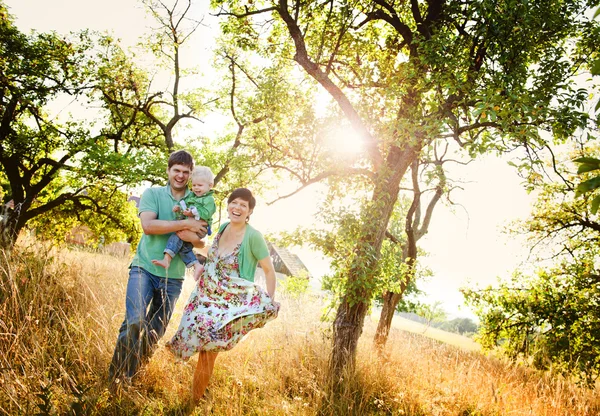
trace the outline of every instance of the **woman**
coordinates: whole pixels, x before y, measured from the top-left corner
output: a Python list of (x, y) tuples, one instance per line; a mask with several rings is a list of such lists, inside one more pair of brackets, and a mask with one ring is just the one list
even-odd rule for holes
[[(199, 357), (193, 379), (192, 392), (193, 399), (197, 402), (204, 394), (213, 370), (218, 352), (232, 349), (238, 341), (251, 330), (260, 327), (277, 316), (280, 305), (273, 301), (276, 283), (275, 272), (266, 243), (260, 232), (248, 224), (256, 202), (250, 190), (238, 187), (228, 198), (227, 212), (230, 221), (221, 226), (209, 251), (202, 275), (185, 308), (181, 322), (175, 336), (168, 342), (168, 347), (177, 355), (185, 359), (199, 351)], [(257, 264), (261, 266), (265, 274), (267, 286), (267, 292), (253, 283)]]

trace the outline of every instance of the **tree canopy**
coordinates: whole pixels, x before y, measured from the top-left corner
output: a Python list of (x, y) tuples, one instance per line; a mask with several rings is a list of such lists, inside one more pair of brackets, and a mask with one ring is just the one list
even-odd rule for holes
[(511, 358), (531, 360), (537, 367), (546, 369), (551, 367), (586, 382), (593, 382), (600, 374), (598, 340), (600, 336), (600, 318), (598, 305), (600, 284), (597, 261), (599, 255), (600, 225), (596, 214), (591, 213), (590, 198), (575, 196), (573, 183), (575, 179), (574, 167), (570, 164), (562, 164), (562, 179), (556, 176), (556, 182), (547, 182), (535, 185), (539, 193), (531, 217), (514, 228), (513, 232), (523, 233), (529, 237), (532, 267), (516, 270), (511, 278), (502, 280), (497, 286), (464, 289), (467, 302), (474, 306), (481, 323), (478, 339), (486, 349), (498, 348)]
[[(598, 36), (594, 23), (583, 15), (596, 1), (577, 1), (522, 2), (514, 0), (465, 2), (437, 0), (403, 2), (393, 1), (326, 1), (322, 2), (213, 0), (212, 5), (225, 20), (222, 27), (237, 45), (271, 61), (296, 63), (304, 75), (303, 83), (317, 83), (329, 96), (363, 141), (364, 152), (351, 166), (323, 165), (302, 181), (302, 187), (322, 178), (343, 175), (346, 183), (367, 183), (368, 202), (363, 205), (354, 230), (355, 246), (340, 273), (345, 275), (345, 288), (335, 320), (331, 372), (334, 385), (348, 367), (353, 368), (356, 345), (377, 277), (377, 264), (393, 208), (398, 198), (400, 183), (408, 168), (435, 140), (452, 140), (473, 157), (481, 152), (524, 149), (526, 163), (539, 163), (538, 151), (568, 139), (573, 132), (587, 122), (588, 114), (582, 109), (588, 93), (576, 85), (572, 76), (589, 57), (591, 44)], [(547, 130), (551, 136), (540, 135), (540, 130)], [(352, 173), (362, 175), (358, 181)]]
[(33, 33), (27, 36), (16, 28), (4, 5), (0, 5), (0, 46), (2, 53), (0, 64), (0, 161), (5, 202), (10, 201), (13, 208), (6, 210), (2, 224), (2, 247), (11, 247), (20, 231), (28, 221), (59, 208), (61, 213), (76, 217), (89, 210), (120, 228), (125, 235), (132, 236), (137, 232), (135, 226), (127, 220), (127, 198), (123, 186), (155, 174), (154, 165), (156, 154), (139, 143), (146, 139), (134, 135), (128, 128), (105, 123), (102, 132), (94, 133), (94, 123), (74, 116), (53, 113), (50, 105), (62, 99), (83, 103), (91, 100), (103, 78), (103, 69), (109, 64), (108, 60), (98, 66), (95, 46), (108, 45), (111, 40), (85, 32), (65, 37), (52, 33)]

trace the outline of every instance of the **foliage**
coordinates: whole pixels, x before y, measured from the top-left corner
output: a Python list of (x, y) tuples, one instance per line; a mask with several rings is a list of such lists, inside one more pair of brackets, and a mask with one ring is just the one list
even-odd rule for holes
[(438, 323), (433, 323), (434, 327), (442, 329), (449, 332), (452, 332), (467, 336), (473, 335), (478, 331), (479, 325), (470, 318), (463, 317), (461, 318), (454, 318), (450, 320), (445, 320)]
[(308, 292), (309, 284), (309, 277), (306, 271), (302, 270), (298, 276), (293, 275), (288, 277), (280, 283), (281, 289), (283, 293), (292, 298), (297, 299)]
[(547, 266), (540, 265), (532, 274), (524, 270), (515, 272), (511, 279), (500, 283), (497, 287), (464, 290), (467, 302), (474, 306), (481, 323), (479, 339), (484, 347), (490, 349), (498, 347), (513, 359), (529, 359), (539, 368), (552, 368), (567, 374), (571, 373), (585, 382), (593, 382), (600, 374), (600, 350), (598, 340), (600, 336), (600, 318), (598, 304), (600, 285), (597, 268), (600, 251), (598, 244), (600, 228), (596, 215), (590, 212), (589, 201), (585, 198), (574, 198), (570, 184), (573, 176), (566, 175), (566, 182), (545, 184), (540, 192), (531, 217), (521, 225), (517, 231), (528, 233), (534, 257), (539, 261), (545, 260)]
[(416, 312), (417, 315), (425, 319), (428, 327), (434, 322), (439, 322), (445, 320), (447, 313), (443, 309), (441, 301), (435, 301), (434, 303), (428, 304), (423, 303), (418, 306)]
[[(95, 189), (91, 189), (88, 195), (97, 204), (101, 206), (102, 211), (107, 212), (106, 216), (96, 214), (89, 210), (79, 210), (72, 202), (68, 201), (50, 212), (42, 214), (32, 219), (28, 225), (35, 230), (36, 234), (46, 240), (54, 242), (58, 245), (63, 244), (74, 229), (83, 223), (90, 232), (84, 244), (93, 247), (97, 247), (101, 244), (108, 244), (112, 242), (126, 241), (130, 243), (133, 251), (137, 246), (142, 232), (139, 220), (137, 216), (137, 209), (134, 202), (128, 200), (129, 195), (118, 191), (108, 199)], [(115, 222), (107, 221), (106, 217), (113, 218)], [(120, 224), (118, 228), (113, 224)]]
[(591, 383), (600, 375), (600, 319), (598, 299), (600, 299), (600, 278), (593, 268), (593, 264), (590, 257), (587, 262), (565, 262), (546, 270), (540, 270), (532, 277), (526, 277), (516, 272), (511, 281), (501, 284), (498, 288), (489, 288), (482, 290), (465, 290), (467, 301), (477, 308), (477, 313), (481, 321), (481, 327), (479, 339), (484, 347), (490, 349), (499, 346), (511, 359), (530, 358), (536, 367), (544, 369), (551, 368)]
[[(164, 166), (157, 170), (156, 159), (164, 159), (164, 149), (145, 123), (140, 123), (136, 112), (93, 111), (93, 103), (103, 87), (119, 88), (122, 95), (135, 88), (139, 73), (131, 69), (131, 65), (113, 53), (116, 49), (111, 38), (83, 32), (64, 37), (51, 33), (22, 34), (14, 25), (4, 6), (0, 4), (0, 47), (2, 51), (0, 84), (1, 110), (0, 147), (1, 183), (5, 190), (4, 202), (11, 200), (14, 208), (6, 213), (2, 226), (2, 247), (11, 247), (21, 229), (36, 218), (41, 231), (49, 231), (43, 224), (56, 224), (59, 217), (73, 224), (86, 220), (91, 228), (101, 232), (107, 243), (125, 235), (135, 241), (137, 233), (121, 190), (128, 185), (136, 185), (147, 179), (164, 175)], [(65, 97), (69, 96), (74, 114), (57, 113), (56, 108)], [(57, 235), (65, 233), (59, 226)]]
[[(299, 227), (292, 233), (281, 233), (278, 239), (278, 244), (285, 246), (306, 244), (323, 253), (331, 260), (331, 268), (334, 273), (322, 277), (323, 290), (330, 291), (332, 306), (335, 306), (343, 295), (349, 268), (357, 260), (354, 253), (355, 235), (360, 231), (354, 227), (361, 227), (357, 217), (357, 209), (364, 203), (359, 199), (347, 194), (345, 206), (339, 206), (330, 199), (326, 200), (319, 208), (315, 224), (323, 224), (322, 228), (310, 227)], [(375, 294), (375, 298), (379, 298), (384, 291), (393, 290), (403, 283), (408, 266), (402, 262), (402, 245), (386, 239), (383, 244), (381, 257), (377, 264), (377, 278), (373, 283), (372, 289)], [(409, 284), (406, 294), (415, 294), (419, 292), (415, 282), (431, 273), (426, 269), (417, 267), (417, 279), (413, 279)], [(412, 308), (409, 300), (398, 307)], [(402, 210), (399, 203), (398, 214)]]
[[(574, 160), (574, 162), (579, 164), (577, 173), (581, 174), (594, 171), (600, 169), (600, 160), (592, 157), (581, 157)], [(600, 188), (600, 175), (586, 180), (577, 185), (576, 190), (576, 196), (580, 196), (588, 192), (590, 192)], [(591, 201), (590, 213), (596, 214), (600, 205), (600, 195), (598, 195)]]
[[(600, 186), (600, 176), (595, 176), (591, 177), (586, 173), (597, 171), (600, 167), (600, 159), (592, 157), (579, 157), (573, 161), (579, 165), (577, 174), (586, 174), (583, 182), (579, 183), (576, 188), (576, 195), (580, 195), (597, 190)], [(596, 77), (600, 75), (600, 49), (597, 42), (590, 46), (595, 57), (595, 59), (588, 62), (588, 65), (591, 75)], [(587, 133), (589, 141), (590, 137), (590, 131), (597, 130), (598, 123), (600, 120), (600, 98), (595, 105), (594, 111), (596, 114), (596, 129), (589, 129)], [(596, 195), (591, 204), (591, 213), (596, 214), (600, 205), (600, 195)], [(598, 8), (594, 14), (593, 18), (596, 19), (600, 14), (600, 8)]]

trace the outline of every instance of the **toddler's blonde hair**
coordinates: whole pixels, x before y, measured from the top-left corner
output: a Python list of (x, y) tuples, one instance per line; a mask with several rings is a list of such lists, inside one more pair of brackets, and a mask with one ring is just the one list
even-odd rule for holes
[(191, 177), (193, 181), (194, 178), (201, 179), (205, 179), (211, 186), (211, 188), (214, 184), (214, 175), (210, 168), (205, 166), (198, 166), (193, 169)]

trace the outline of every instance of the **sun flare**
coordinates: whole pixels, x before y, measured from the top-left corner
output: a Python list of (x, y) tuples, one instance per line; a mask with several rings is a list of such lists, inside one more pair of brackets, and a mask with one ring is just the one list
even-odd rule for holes
[(364, 149), (364, 139), (349, 125), (344, 125), (342, 126), (337, 126), (331, 130), (328, 136), (328, 142), (336, 152), (347, 154), (360, 154)]

